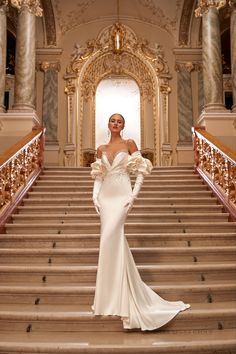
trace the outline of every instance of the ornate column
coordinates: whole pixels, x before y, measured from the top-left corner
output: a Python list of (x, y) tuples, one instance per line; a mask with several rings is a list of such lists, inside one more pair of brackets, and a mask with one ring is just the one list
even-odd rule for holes
[(172, 148), (170, 143), (169, 124), (169, 94), (171, 93), (171, 89), (169, 85), (169, 81), (171, 78), (171, 76), (167, 74), (162, 74), (164, 75), (160, 75), (160, 115), (162, 118), (162, 124), (160, 124), (161, 156), (161, 165), (164, 166), (171, 166), (172, 164)]
[(16, 55), (15, 80), (15, 96), (13, 110), (33, 110), (35, 107), (35, 34), (35, 23), (36, 21), (35, 16), (42, 16), (42, 11), (39, 5), (39, 0), (11, 0), (12, 5), (16, 7), (19, 11), (17, 30)]
[(230, 0), (229, 3), (232, 9), (230, 22), (231, 40), (231, 72), (232, 84), (233, 102), (232, 111), (236, 113), (236, 0)]
[(54, 62), (49, 62), (45, 61), (40, 64), (40, 68), (44, 73), (44, 78), (43, 101), (43, 123), (46, 128), (46, 143), (53, 143), (57, 142), (58, 112), (58, 73), (60, 70), (60, 64), (58, 61)]
[(218, 9), (226, 5), (226, 0), (198, 0), (198, 7), (195, 11), (196, 16), (198, 17), (202, 16), (202, 40), (203, 68), (204, 90), (205, 112), (226, 110), (223, 103), (223, 82), (222, 73), (221, 50), (219, 18)]
[(4, 101), (5, 86), (6, 66), (6, 46), (7, 30), (6, 19), (6, 15), (8, 0), (0, 0), (0, 112), (5, 112)]
[(193, 113), (192, 96), (191, 73), (193, 69), (194, 71), (194, 66), (192, 62), (188, 62), (184, 63), (177, 63), (175, 67), (178, 74), (177, 79), (178, 103), (178, 127), (179, 143), (188, 143), (192, 141), (192, 134), (191, 129), (193, 125)]
[(75, 136), (75, 131), (76, 129), (73, 118), (75, 114), (75, 109), (76, 101), (75, 103), (76, 90), (75, 81), (76, 77), (65, 77), (67, 81), (67, 83), (65, 89), (65, 93), (67, 96), (67, 139), (66, 144), (64, 148), (64, 165), (67, 166), (75, 166), (76, 164), (76, 157)]

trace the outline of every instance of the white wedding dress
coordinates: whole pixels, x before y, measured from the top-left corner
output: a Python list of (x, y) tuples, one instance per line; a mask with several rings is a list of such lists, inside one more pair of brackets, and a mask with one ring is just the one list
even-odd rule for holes
[(142, 330), (152, 330), (160, 327), (167, 323), (180, 312), (191, 306), (189, 304), (185, 304), (181, 301), (170, 302), (163, 299), (143, 282), (136, 267), (135, 263), (124, 234), (124, 225), (127, 215), (127, 207), (125, 207), (132, 193), (130, 178), (131, 173), (137, 174), (140, 173), (146, 175), (150, 173), (153, 166), (149, 160), (143, 158), (140, 152), (136, 151), (131, 156), (127, 151), (121, 150), (114, 156), (113, 163), (109, 162), (108, 156), (103, 152), (102, 157), (91, 164), (92, 169), (91, 174), (93, 178), (102, 178), (102, 184), (99, 192), (98, 199), (100, 206), (101, 229), (100, 246), (94, 303), (92, 307), (94, 315), (114, 315), (121, 316), (124, 329), (139, 328)]

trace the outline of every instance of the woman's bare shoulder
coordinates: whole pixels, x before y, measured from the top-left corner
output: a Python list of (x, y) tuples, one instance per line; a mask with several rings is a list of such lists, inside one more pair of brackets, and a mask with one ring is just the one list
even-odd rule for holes
[(138, 148), (135, 141), (132, 139), (127, 139), (126, 142), (128, 149), (129, 153), (131, 154), (136, 151), (138, 150)]
[(106, 145), (101, 145), (99, 146), (98, 147), (96, 153), (97, 158), (101, 158), (102, 154), (105, 150), (106, 149)]

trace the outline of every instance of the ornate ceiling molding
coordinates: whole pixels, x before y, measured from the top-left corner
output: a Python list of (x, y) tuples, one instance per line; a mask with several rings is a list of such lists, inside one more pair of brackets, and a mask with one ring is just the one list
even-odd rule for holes
[[(164, 54), (160, 45), (156, 43), (150, 44), (147, 40), (137, 37), (133, 30), (127, 26), (121, 25), (124, 32), (123, 47), (123, 54), (114, 54), (114, 63), (118, 65), (116, 70), (119, 71), (118, 67), (119, 67), (123, 61), (115, 58), (119, 58), (119, 55), (123, 55), (122, 59), (124, 59), (124, 53), (129, 53), (138, 58), (146, 63), (148, 63), (155, 72), (158, 77), (161, 74), (169, 74), (169, 69), (167, 63), (164, 57)], [(76, 43), (71, 56), (71, 60), (66, 71), (68, 76), (79, 76), (81, 70), (88, 59), (92, 60), (92, 58), (98, 57), (106, 53), (113, 53), (113, 44), (112, 35), (115, 25), (105, 28), (96, 39), (87, 41), (86, 45), (84, 47)]]

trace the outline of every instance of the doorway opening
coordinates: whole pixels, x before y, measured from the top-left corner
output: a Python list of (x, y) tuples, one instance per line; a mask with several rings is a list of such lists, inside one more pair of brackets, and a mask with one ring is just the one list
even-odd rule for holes
[(97, 87), (96, 94), (96, 107), (95, 130), (95, 142), (96, 148), (100, 145), (108, 143), (108, 118), (114, 113), (119, 113), (123, 115), (125, 119), (125, 127), (123, 131), (123, 138), (126, 139), (130, 138), (134, 139), (139, 149), (141, 148), (141, 131), (140, 108), (140, 90), (135, 80), (127, 77), (110, 77), (112, 78), (107, 78), (101, 81)]

